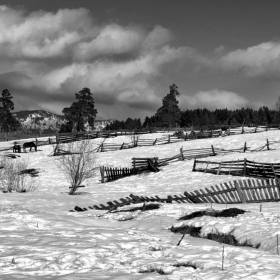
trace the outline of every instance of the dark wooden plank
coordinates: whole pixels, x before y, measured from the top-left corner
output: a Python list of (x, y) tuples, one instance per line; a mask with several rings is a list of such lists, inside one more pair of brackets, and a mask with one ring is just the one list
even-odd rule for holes
[(196, 199), (202, 203), (204, 202), (208, 202), (208, 201), (204, 199), (206, 198), (202, 195), (204, 194), (202, 194), (197, 190), (194, 191), (197, 195)]
[(266, 182), (264, 180), (260, 180), (259, 183), (262, 187), (262, 190), (264, 194), (266, 201), (267, 199), (271, 200), (272, 198), (271, 199), (270, 194), (266, 186)]
[(255, 190), (253, 185), (252, 180), (249, 179), (247, 182), (247, 184), (250, 189), (252, 197), (254, 202), (259, 200), (258, 194), (257, 194), (256, 190)]
[(261, 182), (264, 187), (265, 192), (266, 190), (267, 196), (267, 197), (271, 199), (272, 201), (276, 201), (275, 200), (272, 190), (271, 192), (271, 185), (269, 184), (269, 180), (264, 180)]
[(215, 196), (212, 191), (207, 188), (204, 189), (208, 192), (206, 193), (208, 193), (212, 196), (211, 197), (215, 202), (216, 203), (220, 203), (220, 202)]
[(221, 199), (223, 202), (223, 203), (227, 203), (230, 202), (227, 198), (224, 192), (226, 191), (220, 186), (222, 185), (215, 185), (215, 188), (220, 192), (219, 195)]
[(224, 195), (226, 198), (227, 199), (227, 203), (233, 203), (234, 201), (234, 200), (231, 195), (232, 191), (230, 190), (229, 189), (225, 184), (220, 184), (220, 186), (224, 191)]
[(244, 195), (243, 194), (243, 193), (239, 184), (239, 181), (234, 181), (234, 184), (240, 199), (242, 203), (246, 203), (246, 199)]
[(246, 202), (251, 202), (252, 200), (252, 198), (250, 190), (248, 186), (247, 187), (247, 183), (246, 180), (241, 180), (239, 181), (240, 183), (241, 189), (243, 193), (244, 197), (245, 195)]
[(278, 199), (280, 199), (280, 183), (278, 178), (274, 179), (273, 180), (273, 185), (275, 185), (275, 190), (277, 193)]
[(199, 189), (198, 192), (199, 192), (201, 196), (200, 197), (203, 201), (204, 199), (204, 202), (208, 203), (212, 203), (213, 201), (213, 199), (207, 195), (203, 189)]
[(236, 196), (236, 191), (234, 187), (234, 186), (231, 185), (227, 182), (225, 182), (224, 185), (229, 192), (228, 193), (231, 198), (232, 203), (238, 203), (239, 201), (237, 194)]
[(255, 181), (253, 182), (259, 195), (260, 200), (263, 201), (266, 199), (265, 195), (262, 190), (262, 186), (260, 185), (259, 181)]
[(274, 195), (273, 189), (270, 183), (269, 179), (263, 182), (266, 186), (268, 188), (266, 188), (270, 196), (271, 200), (275, 201), (277, 199)]
[(224, 203), (223, 199), (220, 197), (220, 190), (218, 189), (217, 191), (214, 186), (209, 187), (211, 188), (213, 192), (213, 196), (216, 197), (217, 201), (218, 199), (218, 203)]

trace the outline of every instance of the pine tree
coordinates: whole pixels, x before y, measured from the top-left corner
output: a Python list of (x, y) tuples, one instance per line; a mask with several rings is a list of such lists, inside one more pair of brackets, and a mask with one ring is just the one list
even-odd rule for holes
[(159, 125), (163, 127), (167, 127), (171, 128), (172, 126), (176, 126), (176, 124), (180, 122), (181, 111), (180, 110), (178, 106), (179, 101), (175, 98), (180, 95), (178, 88), (175, 84), (173, 84), (168, 88), (170, 88), (170, 92), (162, 99), (162, 105), (157, 111), (155, 115), (159, 120)]
[(13, 97), (8, 89), (4, 89), (2, 92), (0, 99), (0, 127), (1, 131), (7, 132), (14, 131), (20, 128), (22, 126), (21, 125), (18, 120), (14, 118), (10, 111), (15, 109), (14, 108), (14, 104), (12, 100)]
[(61, 132), (67, 130), (72, 130), (74, 127), (78, 132), (82, 131), (85, 131), (85, 125), (87, 122), (89, 126), (92, 130), (94, 127), (94, 121), (96, 116), (98, 112), (95, 108), (95, 104), (93, 96), (89, 88), (83, 88), (82, 90), (75, 94), (77, 101), (72, 103), (71, 107), (68, 107), (64, 108), (62, 112), (65, 114), (65, 119), (66, 117), (67, 123), (61, 128)]

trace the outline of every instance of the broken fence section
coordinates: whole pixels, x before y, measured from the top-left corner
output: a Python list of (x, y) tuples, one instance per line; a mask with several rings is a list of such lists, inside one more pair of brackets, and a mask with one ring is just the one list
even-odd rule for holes
[(170, 195), (165, 198), (161, 198), (156, 195), (148, 197), (149, 196), (137, 196), (132, 194), (128, 197), (119, 199), (119, 201), (115, 200), (107, 202), (107, 206), (103, 204), (90, 206), (87, 208), (81, 208), (77, 206), (71, 212), (78, 212), (85, 211), (89, 209), (104, 210), (113, 210), (126, 205), (138, 203), (152, 202), (169, 203), (175, 202), (178, 203), (208, 203), (229, 204), (250, 203), (273, 202), (280, 201), (280, 181), (276, 179), (261, 180), (251, 179), (245, 180), (236, 180), (223, 183), (203, 189), (196, 190), (191, 192), (184, 192), (184, 194), (176, 195)]

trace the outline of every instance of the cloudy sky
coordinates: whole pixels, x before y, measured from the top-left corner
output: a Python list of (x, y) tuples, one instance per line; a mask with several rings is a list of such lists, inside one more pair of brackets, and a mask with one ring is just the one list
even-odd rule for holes
[(42, 109), (61, 114), (64, 107), (69, 107), (75, 99), (74, 94), (85, 87), (90, 88), (94, 96), (98, 113), (97, 119), (115, 118), (120, 119), (144, 117), (153, 115), (161, 105), (162, 97), (168, 93), (170, 84), (175, 83), (180, 89), (179, 105), (182, 110), (201, 107), (212, 109), (226, 107), (230, 109), (245, 107), (257, 108), (264, 105), (272, 108), (280, 95), (280, 1), (274, 0), (175, 0), (47, 0), (0, 0), (0, 90), (8, 88), (14, 97), (15, 110)]

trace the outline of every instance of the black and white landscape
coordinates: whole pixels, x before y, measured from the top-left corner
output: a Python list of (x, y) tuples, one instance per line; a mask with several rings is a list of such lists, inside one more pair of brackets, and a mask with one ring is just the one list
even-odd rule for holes
[[(279, 236), (280, 232), (280, 189), (279, 184), (280, 162), (280, 97), (279, 85), (280, 70), (279, 15), (280, 4), (275, 1), (240, 0), (153, 0), (149, 1), (131, 0), (48, 0), (10, 0), (0, 2), (0, 119), (0, 222), (0, 279), (39, 279), (152, 280), (156, 279), (177, 280), (222, 280), (235, 279), (258, 280), (280, 280)], [(204, 166), (199, 170), (194, 168), (199, 161)], [(203, 201), (198, 198), (203, 196), (208, 198)], [(113, 178), (108, 180), (109, 171)]]

